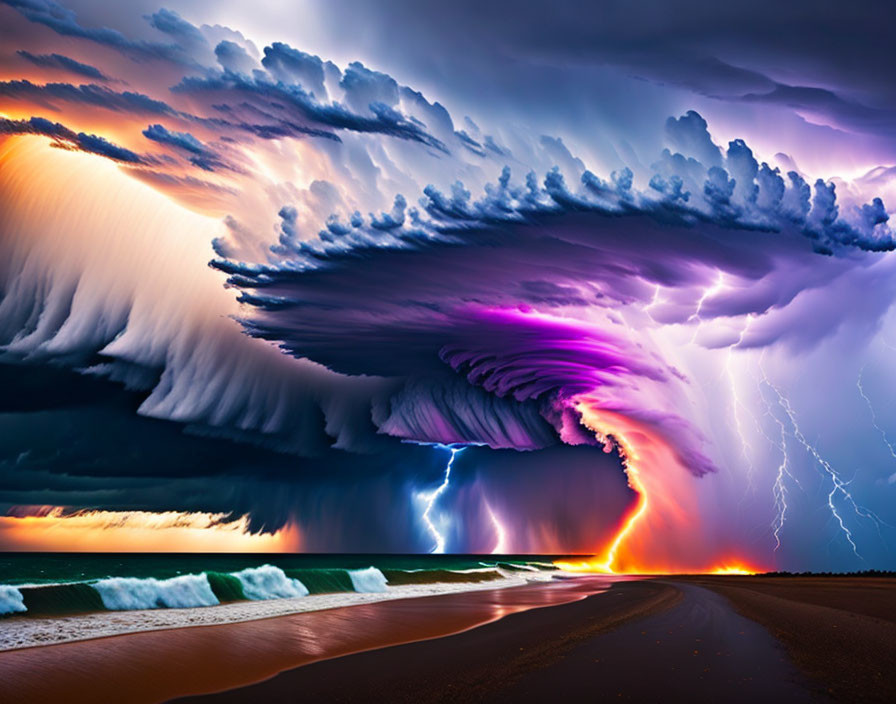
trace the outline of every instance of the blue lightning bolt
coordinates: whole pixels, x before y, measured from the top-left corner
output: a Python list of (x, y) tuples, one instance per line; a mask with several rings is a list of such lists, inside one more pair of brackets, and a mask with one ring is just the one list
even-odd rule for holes
[(787, 439), (788, 435), (785, 424), (773, 411), (768, 401), (762, 393), (762, 384), (772, 387), (761, 364), (764, 351), (760, 358), (759, 369), (761, 374), (759, 396), (765, 406), (765, 415), (771, 417), (778, 427), (780, 434), (780, 440), (776, 441), (771, 438), (755, 417), (756, 425), (772, 446), (777, 447), (781, 453), (781, 461), (778, 466), (772, 490), (773, 494), (776, 517), (772, 524), (776, 552), (781, 547), (781, 532), (785, 524), (788, 507), (787, 499), (788, 493), (786, 478), (792, 480), (798, 487), (802, 488), (797, 478), (791, 473), (789, 468), (790, 464)]
[(439, 447), (449, 450), (450, 455), (447, 462), (442, 483), (435, 489), (429, 492), (419, 492), (416, 496), (427, 504), (422, 516), (423, 522), (435, 541), (435, 545), (430, 552), (436, 554), (444, 554), (446, 539), (435, 525), (430, 515), (439, 496), (445, 492), (449, 485), (451, 470), (456, 457), (465, 448), (452, 446), (439, 445)]
[(862, 381), (865, 368), (864, 365), (859, 373), (856, 385), (861, 396), (867, 404), (871, 417), (873, 427), (878, 431), (892, 458), (896, 461), (896, 450), (889, 439), (887, 434), (883, 428), (879, 425), (876, 413), (871, 401), (864, 389)]
[(885, 523), (871, 511), (857, 504), (848, 489), (849, 482), (843, 480), (829, 462), (822, 457), (815, 446), (809, 443), (800, 429), (796, 419), (796, 415), (789, 401), (779, 388), (770, 382), (763, 372), (765, 384), (775, 393), (780, 407), (786, 415), (792, 430), (792, 435), (815, 460), (832, 482), (832, 487), (827, 498), (828, 507), (856, 556), (863, 560), (852, 534), (834, 503), (834, 498), (839, 494), (853, 509), (857, 515), (872, 520), (880, 532), (880, 525)]

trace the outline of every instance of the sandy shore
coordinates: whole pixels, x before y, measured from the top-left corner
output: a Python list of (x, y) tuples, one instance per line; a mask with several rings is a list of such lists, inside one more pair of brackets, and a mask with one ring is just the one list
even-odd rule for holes
[(0, 624), (0, 651), (62, 643), (139, 632), (197, 626), (208, 626), (271, 618), (280, 616), (397, 599), (415, 598), (488, 589), (498, 589), (525, 585), (528, 579), (514, 576), (503, 579), (477, 583), (430, 584), (389, 587), (385, 592), (363, 593), (348, 592), (261, 601), (244, 601), (212, 606), (190, 608), (100, 612), (70, 616), (39, 618), (23, 615), (8, 616)]
[(328, 658), (461, 632), (518, 612), (575, 601), (605, 590), (611, 582), (604, 578), (585, 577), (500, 589), (492, 587), (417, 598), (387, 599), (351, 606), (227, 624), (148, 631), (82, 641), (0, 652), (0, 676), (4, 697), (20, 702), (63, 701), (73, 704), (120, 701), (133, 703), (165, 701), (180, 696), (232, 689), (269, 678), (280, 672)]
[(185, 698), (193, 704), (314, 701), (343, 702), (514, 702), (552, 699), (753, 703), (757, 701), (820, 702), (894, 702), (893, 645), (896, 641), (896, 580), (826, 578), (690, 577), (639, 579), (581, 577), (506, 589), (487, 589), (411, 599), (390, 600), (224, 625), (144, 632), (0, 653), (0, 682), (9, 701), (156, 702)]
[(737, 614), (723, 597), (703, 588), (684, 583), (646, 580), (616, 583), (607, 592), (572, 603), (520, 613), (457, 635), (360, 653), (298, 667), (251, 686), (185, 700), (177, 704), (241, 704), (248, 701), (275, 704), (300, 701), (353, 702), (384, 702), (400, 704), (578, 701), (685, 702), (701, 704), (754, 704), (759, 701), (804, 704), (819, 701), (779, 644), (764, 628)]
[(783, 644), (794, 663), (819, 685), (819, 691), (839, 702), (896, 702), (896, 578), (809, 577), (699, 577), (691, 580), (725, 596), (741, 614), (763, 625)]

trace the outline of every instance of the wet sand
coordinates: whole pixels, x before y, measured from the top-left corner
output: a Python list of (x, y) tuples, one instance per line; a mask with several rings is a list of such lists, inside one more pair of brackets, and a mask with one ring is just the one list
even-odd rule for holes
[(343, 592), (254, 601), (237, 601), (213, 606), (136, 610), (125, 613), (121, 611), (105, 611), (50, 617), (39, 617), (26, 614), (15, 614), (0, 621), (0, 652), (35, 646), (42, 646), (138, 632), (235, 623), (383, 601), (387, 600), (416, 598), (484, 589), (497, 589), (525, 585), (527, 581), (522, 577), (511, 577), (488, 582), (470, 583), (399, 585), (382, 592)]
[(711, 589), (726, 597), (738, 612), (766, 627), (784, 646), (793, 662), (817, 684), (816, 690), (842, 702), (896, 702), (896, 579), (865, 577), (758, 577), (694, 577), (691, 582)]
[(684, 583), (646, 580), (614, 585), (609, 592), (570, 604), (516, 614), (474, 630), (444, 638), (366, 652), (295, 669), (249, 687), (182, 701), (177, 704), (233, 704), (245, 702), (279, 703), (296, 701), (421, 703), (460, 702), (599, 701), (731, 703), (780, 702), (798, 703), (824, 701), (813, 694), (810, 684), (788, 660), (783, 649), (765, 629), (737, 614), (723, 597), (700, 587)]
[(323, 659), (461, 632), (521, 611), (577, 601), (607, 589), (612, 581), (601, 577), (584, 577), (508, 588), (484, 590), (438, 596), (380, 602), (239, 623), (143, 632), (69, 643), (0, 652), (0, 678), (3, 701), (29, 702), (58, 701), (77, 703), (115, 702), (146, 703), (165, 701), (177, 697), (237, 688), (272, 677), (280, 672)]
[(725, 702), (875, 702), (894, 701), (896, 629), (896, 579), (732, 577), (728, 576), (633, 580), (586, 577), (522, 587), (377, 603), (236, 624), (150, 632), (0, 653), (1, 695), (11, 701), (154, 702), (185, 697), (180, 704), (276, 703), (302, 701), (355, 702), (513, 702), (570, 698), (586, 700)]

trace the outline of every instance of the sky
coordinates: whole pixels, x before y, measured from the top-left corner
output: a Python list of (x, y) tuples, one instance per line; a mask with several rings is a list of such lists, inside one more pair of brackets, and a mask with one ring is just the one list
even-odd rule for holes
[(896, 381), (889, 362), (896, 347), (896, 238), (887, 207), (896, 200), (896, 94), (886, 68), (896, 63), (887, 10), (878, 3), (793, 2), (484, 3), (379, 2), (98, 2), (2, 0), (0, 18), (0, 550), (580, 553), (591, 568), (612, 571), (700, 571), (735, 565), (763, 571), (896, 569)]

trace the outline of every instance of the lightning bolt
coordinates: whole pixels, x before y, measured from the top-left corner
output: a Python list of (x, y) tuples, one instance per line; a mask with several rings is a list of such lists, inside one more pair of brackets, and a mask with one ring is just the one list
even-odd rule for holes
[(451, 469), (456, 458), (464, 448), (453, 446), (439, 445), (438, 447), (447, 449), (450, 454), (445, 468), (443, 482), (431, 492), (420, 492), (416, 494), (417, 498), (426, 503), (425, 509), (422, 515), (422, 521), (435, 541), (435, 545), (430, 552), (436, 554), (444, 554), (446, 539), (435, 525), (430, 515), (438, 498), (445, 492), (449, 485)]
[(857, 515), (873, 521), (879, 532), (881, 524), (887, 525), (871, 511), (858, 504), (854, 499), (848, 489), (849, 482), (844, 480), (833, 467), (805, 437), (799, 427), (794, 409), (787, 398), (778, 387), (771, 383), (763, 371), (763, 381), (775, 394), (779, 406), (785, 413), (792, 431), (791, 436), (797, 440), (810, 455), (831, 481), (832, 487), (827, 497), (827, 505), (832, 516), (837, 522), (843, 534), (857, 557), (864, 559), (859, 552), (855, 540), (844, 519), (834, 502), (834, 498), (838, 495), (851, 506)]
[(781, 452), (781, 461), (777, 469), (773, 490), (776, 513), (776, 518), (773, 524), (773, 533), (775, 540), (775, 553), (781, 547), (781, 532), (785, 523), (788, 506), (787, 499), (788, 492), (784, 477), (790, 477), (793, 481), (797, 481), (789, 470), (789, 460), (787, 444), (787, 434), (785, 425), (774, 413), (768, 412), (779, 427), (780, 435), (780, 442), (778, 446)]
[(706, 301), (717, 294), (725, 287), (725, 277), (723, 272), (719, 271), (716, 283), (706, 289), (698, 300), (695, 312), (685, 321), (689, 323), (694, 321), (698, 322), (695, 328), (690, 343), (694, 343), (702, 325), (701, 311)]
[(652, 320), (654, 316), (648, 311), (653, 307), (659, 303), (660, 296), (661, 292), (661, 288), (660, 284), (655, 284), (654, 294), (650, 302), (646, 304), (641, 308), (642, 312), (646, 313)]
[(867, 404), (871, 417), (873, 427), (878, 431), (892, 458), (896, 461), (896, 450), (889, 439), (887, 434), (878, 422), (876, 413), (870, 399), (865, 392), (862, 381), (865, 368), (864, 365), (859, 373), (856, 385), (861, 396)]
[(785, 424), (773, 411), (771, 406), (762, 392), (762, 385), (771, 386), (762, 364), (765, 351), (763, 350), (759, 364), (759, 368), (761, 375), (760, 381), (759, 396), (765, 407), (765, 415), (771, 418), (779, 428), (780, 439), (776, 441), (768, 435), (761, 423), (754, 417), (757, 427), (773, 447), (777, 447), (781, 453), (781, 460), (778, 466), (773, 487), (773, 493), (776, 516), (772, 524), (775, 545), (774, 553), (781, 547), (781, 532), (785, 524), (788, 507), (787, 498), (788, 494), (787, 477), (802, 489), (799, 481), (789, 469), (790, 463), (787, 440), (788, 436)]
[(485, 506), (491, 522), (495, 530), (497, 541), (494, 548), (492, 549), (491, 554), (498, 554), (500, 555), (507, 554), (507, 542), (506, 529), (495, 514), (489, 503), (485, 501)]
[(746, 438), (739, 409), (746, 411), (753, 419), (754, 423), (758, 423), (749, 408), (741, 401), (739, 391), (731, 364), (732, 360), (733, 350), (741, 344), (748, 329), (753, 319), (753, 315), (749, 314), (746, 318), (745, 324), (739, 335), (737, 342), (728, 346), (724, 367), (725, 374), (727, 375), (733, 401), (732, 406), (732, 412), (736, 433), (740, 441), (741, 455), (746, 462), (748, 483), (749, 488), (753, 489), (754, 466), (752, 460), (752, 447)]
[[(857, 380), (857, 387), (860, 394), (868, 406), (871, 417), (873, 427), (878, 430), (892, 458), (896, 461), (896, 450), (888, 437), (886, 431), (882, 428), (878, 422), (876, 413), (870, 399), (865, 392), (862, 382), (865, 367), (863, 366), (859, 373)], [(880, 528), (882, 524), (892, 528), (892, 526), (884, 521), (871, 512), (866, 509), (875, 522), (879, 535), (883, 538)], [(889, 477), (889, 482), (893, 483), (896, 473)]]

